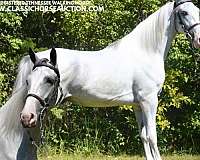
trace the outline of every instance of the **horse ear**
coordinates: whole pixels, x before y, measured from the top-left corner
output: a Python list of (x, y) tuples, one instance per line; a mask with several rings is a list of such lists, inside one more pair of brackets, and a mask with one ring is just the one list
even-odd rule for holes
[(57, 62), (57, 55), (55, 47), (54, 49), (53, 47), (50, 53), (50, 63), (55, 66), (56, 66)]
[(35, 63), (39, 58), (36, 56), (34, 51), (30, 48), (29, 49), (29, 55), (31, 60), (35, 65)]

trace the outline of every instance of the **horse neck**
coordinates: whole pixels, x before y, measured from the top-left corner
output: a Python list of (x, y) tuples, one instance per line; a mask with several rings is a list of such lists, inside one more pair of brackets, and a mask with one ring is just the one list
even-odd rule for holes
[(19, 160), (27, 159), (28, 156), (30, 160), (34, 159), (30, 157), (36, 157), (36, 151), (32, 145), (30, 141), (28, 136), (22, 126), (21, 127), (19, 116), (23, 106), (24, 106), (24, 101), (25, 87), (22, 87), (22, 88), (13, 94), (7, 102), (0, 110), (0, 149), (1, 147), (0, 154), (0, 159), (7, 159), (12, 160), (21, 159)]
[(159, 54), (165, 59), (172, 41), (174, 38), (176, 33), (174, 28), (174, 24), (173, 17), (171, 18), (172, 13), (173, 11), (173, 7), (174, 3), (173, 2), (169, 2), (147, 18), (147, 19), (142, 22), (127, 36), (126, 41), (129, 41), (129, 43), (133, 42), (137, 45), (130, 44), (131, 47), (132, 45), (132, 49), (135, 50), (134, 46), (135, 47), (138, 47), (144, 51), (146, 51), (142, 53), (155, 54)]

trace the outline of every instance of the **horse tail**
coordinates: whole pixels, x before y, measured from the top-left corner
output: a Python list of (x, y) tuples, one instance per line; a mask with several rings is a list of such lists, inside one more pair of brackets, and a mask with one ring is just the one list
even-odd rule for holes
[(31, 72), (31, 67), (32, 69), (33, 65), (30, 60), (29, 56), (25, 56), (25, 58), (24, 56), (20, 62), (17, 72), (17, 75), (14, 87), (12, 93), (12, 95), (18, 91), (19, 89), (25, 85), (26, 85), (26, 80), (28, 76)]

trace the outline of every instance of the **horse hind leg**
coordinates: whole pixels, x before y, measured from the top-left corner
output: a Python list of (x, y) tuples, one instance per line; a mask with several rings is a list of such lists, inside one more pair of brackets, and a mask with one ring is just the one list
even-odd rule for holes
[[(158, 102), (157, 93), (153, 93), (146, 98), (140, 102), (140, 106), (144, 116), (143, 117), (143, 122), (146, 129), (146, 140), (148, 141), (152, 157), (153, 157), (153, 160), (161, 160), (160, 154), (158, 149), (157, 142), (156, 124), (156, 114)], [(147, 158), (148, 160), (148, 157)]]

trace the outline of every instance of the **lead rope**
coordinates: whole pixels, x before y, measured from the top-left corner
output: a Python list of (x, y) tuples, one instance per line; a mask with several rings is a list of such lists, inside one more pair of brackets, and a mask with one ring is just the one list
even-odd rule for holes
[[(49, 102), (46, 102), (46, 100), (43, 108), (42, 108), (39, 115), (40, 129), (40, 144), (43, 146), (45, 143), (45, 130), (44, 123), (43, 123), (45, 119), (46, 114), (49, 106)], [(61, 97), (60, 95), (59, 101), (62, 99), (63, 95), (62, 89), (59, 85), (58, 87), (61, 93)], [(53, 95), (55, 95), (56, 91), (55, 89), (53, 92)]]
[[(48, 102), (44, 101), (44, 108), (43, 106), (39, 114), (40, 130), (40, 144), (43, 145), (44, 145), (45, 141), (45, 128), (43, 124), (46, 114), (47, 110), (48, 110), (49, 104)], [(59, 99), (59, 103), (60, 102), (63, 96), (63, 92), (61, 87), (59, 85), (59, 89), (61, 93), (61, 95)], [(34, 144), (36, 144), (32, 137), (29, 131), (28, 132), (28, 133), (30, 137), (31, 142), (34, 142)], [(54, 93), (57, 91), (55, 90), (53, 93)], [(38, 148), (38, 144), (36, 147)]]
[[(45, 129), (44, 125), (43, 121), (44, 122), (47, 111), (48, 111), (49, 103), (45, 101), (45, 105), (44, 106), (41, 110), (39, 115), (40, 129), (40, 143), (43, 147), (44, 146), (45, 142)], [(48, 149), (46, 145), (45, 147), (42, 148), (44, 148), (45, 152), (46, 158), (48, 157)], [(42, 151), (37, 144), (35, 144), (31, 143), (34, 145), (38, 148), (40, 152)], [(53, 95), (55, 94), (56, 90), (54, 90)], [(62, 91), (62, 89), (59, 85), (58, 87), (60, 87)]]
[(43, 120), (44, 121), (47, 110), (47, 107), (43, 107), (40, 112), (39, 118), (40, 126), (40, 144), (43, 145), (44, 145), (45, 141), (45, 128), (43, 124)]
[[(44, 123), (43, 123), (45, 119), (46, 114), (49, 106), (49, 100), (47, 103), (46, 100), (44, 100), (44, 104), (39, 114), (40, 129), (40, 144), (43, 146), (45, 143), (45, 130)], [(55, 95), (56, 91), (55, 89), (53, 92), (53, 95)], [(63, 89), (59, 86), (57, 87), (61, 90)], [(62, 94), (61, 95), (62, 97)]]
[[(45, 138), (45, 129), (43, 125), (43, 122), (47, 111), (47, 107), (43, 107), (40, 112), (39, 116), (40, 128), (40, 143), (43, 147), (44, 146)], [(39, 146), (33, 138), (29, 130), (27, 130), (27, 134), (29, 135), (29, 140), (30, 140), (32, 145), (35, 146), (36, 150), (37, 149), (41, 154), (42, 152), (41, 146), (40, 148)], [(47, 158), (48, 156), (48, 150), (46, 146), (45, 148), (45, 154)]]
[[(43, 146), (44, 152), (46, 156), (47, 159), (48, 156), (48, 150), (47, 146), (43, 145), (45, 144), (45, 131), (44, 122), (43, 124), (47, 111), (49, 105), (47, 104), (46, 103), (45, 107), (42, 108), (40, 112), (39, 118), (40, 126), (40, 144)], [(43, 153), (41, 151), (43, 150), (40, 149), (40, 153)]]

